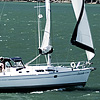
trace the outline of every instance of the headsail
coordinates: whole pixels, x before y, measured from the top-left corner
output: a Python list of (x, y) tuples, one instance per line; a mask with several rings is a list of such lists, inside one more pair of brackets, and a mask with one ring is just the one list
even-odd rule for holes
[(90, 29), (86, 13), (85, 8), (84, 0), (72, 0), (72, 3), (75, 14), (77, 20), (77, 24), (76, 25), (72, 36), (71, 41), (72, 44), (77, 46), (78, 47), (82, 48), (82, 49), (86, 50), (86, 52), (88, 60), (90, 60), (94, 57), (95, 53), (94, 55), (94, 50), (92, 40)]
[(39, 49), (39, 53), (42, 54), (47, 54), (52, 53), (53, 49), (51, 45), (50, 44), (50, 1), (48, 0), (45, 1), (46, 9), (46, 22), (44, 34), (42, 44), (40, 48)]

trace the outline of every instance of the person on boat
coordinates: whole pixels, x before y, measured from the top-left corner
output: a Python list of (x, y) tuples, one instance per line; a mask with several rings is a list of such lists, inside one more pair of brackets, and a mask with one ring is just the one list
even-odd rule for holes
[(3, 72), (4, 70), (4, 62), (3, 64), (4, 61), (2, 57), (0, 59), (1, 60), (0, 65), (0, 72)]

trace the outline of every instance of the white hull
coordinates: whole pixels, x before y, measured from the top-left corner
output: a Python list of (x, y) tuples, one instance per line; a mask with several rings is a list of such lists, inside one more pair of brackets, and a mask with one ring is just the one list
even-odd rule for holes
[(6, 90), (8, 90), (15, 91), (28, 91), (28, 89), (33, 90), (31, 91), (45, 90), (49, 89), (64, 88), (71, 86), (84, 86), (87, 81), (91, 70), (89, 68), (85, 68), (80, 70), (79, 69), (75, 69), (72, 71), (73, 70), (69, 71), (59, 72), (55, 72), (47, 74), (31, 75), (15, 75), (9, 76), (3, 75), (5, 76), (0, 76), (0, 91), (4, 91), (2, 90), (6, 91), (5, 90), (8, 92), (11, 92)]

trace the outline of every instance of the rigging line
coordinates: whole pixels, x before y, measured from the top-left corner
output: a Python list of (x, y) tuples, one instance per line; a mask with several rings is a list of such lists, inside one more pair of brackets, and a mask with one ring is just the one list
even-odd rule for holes
[[(37, 21), (38, 23), (37, 27), (37, 31), (38, 35), (37, 33), (35, 40), (36, 44), (36, 50), (37, 48), (38, 47), (40, 47), (40, 27), (39, 23), (40, 25), (39, 13), (40, 13), (39, 10), (40, 10), (39, 5), (40, 5), (38, 1), (37, 4), (37, 6), (33, 8), (37, 8), (37, 14), (36, 12), (37, 16)], [(32, 60), (25, 64), (27, 65), (31, 64), (30, 63), (34, 61), (34, 59), (36, 60), (36, 64), (37, 64), (37, 60), (35, 58), (39, 58), (37, 57), (36, 57)], [(39, 43), (37, 45), (37, 38), (38, 36)], [(37, 56), (37, 49), (36, 51), (35, 49), (36, 52), (35, 52)]]
[(66, 60), (69, 61), (67, 60), (71, 58), (69, 58), (70, 52), (72, 50), (73, 50), (72, 48), (71, 50), (71, 45), (69, 44), (68, 43), (67, 54)]
[[(35, 39), (36, 40), (36, 49), (37, 49), (37, 47), (39, 46), (39, 44), (37, 44), (37, 37), (39, 38), (39, 18), (38, 18), (38, 15), (39, 15), (39, 8), (37, 7), (37, 21), (38, 21), (38, 26), (37, 26), (38, 28), (37, 29), (38, 29), (37, 33), (38, 32), (38, 33)], [(37, 6), (39, 6), (39, 3), (37, 2)], [(37, 50), (36, 50), (36, 55), (37, 55)], [(36, 64), (37, 64), (37, 60), (36, 60)], [(38, 46), (37, 45), (38, 45)]]
[(38, 8), (45, 7), (45, 5), (42, 6), (38, 5), (39, 6), (34, 6), (34, 8)]
[(53, 47), (53, 41), (54, 43), (53, 39), (54, 35), (53, 32), (54, 34), (53, 29), (52, 25), (53, 27), (52, 22), (52, 13), (51, 8), (52, 10), (51, 4), (50, 2), (50, 21), (51, 19), (50, 24), (50, 31), (51, 35), (50, 33), (51, 36), (50, 41), (50, 45), (51, 43)]
[(33, 59), (24, 65), (28, 65), (34, 61), (42, 55), (40, 54)]
[[(40, 24), (39, 13), (40, 13), (39, 10), (41, 8), (37, 8), (37, 12), (38, 24), (38, 34), (39, 44), (39, 48), (40, 46)], [(37, 6), (39, 6), (39, 3), (37, 1)]]
[(40, 2), (38, 3), (39, 7), (37, 10), (38, 10), (38, 33), (39, 45), (39, 49), (41, 44), (39, 43), (41, 42), (40, 38), (41, 30), (40, 32), (41, 28), (41, 21), (39, 17), (40, 13), (41, 13), (40, 6)]
[[(41, 45), (41, 18), (39, 18), (39, 16), (41, 13), (40, 4), (41, 6), (40, 2), (37, 2), (38, 7), (39, 5), (38, 10), (38, 43), (39, 41), (38, 45), (39, 49)], [(38, 62), (40, 63), (41, 59), (39, 58)]]
[(45, 59), (47, 64), (47, 58), (45, 54)]
[(0, 22), (1, 20), (2, 16), (5, 6), (6, 2), (4, 2), (0, 15)]

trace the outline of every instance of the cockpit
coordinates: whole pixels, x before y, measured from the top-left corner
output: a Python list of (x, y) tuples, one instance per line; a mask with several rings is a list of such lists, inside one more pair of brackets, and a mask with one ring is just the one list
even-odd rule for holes
[(20, 57), (17, 57), (13, 58), (1, 58), (3, 59), (2, 62), (4, 65), (4, 69), (7, 68), (14, 67), (15, 68), (19, 68), (17, 67), (22, 68), (24, 68), (24, 65), (21, 58)]

